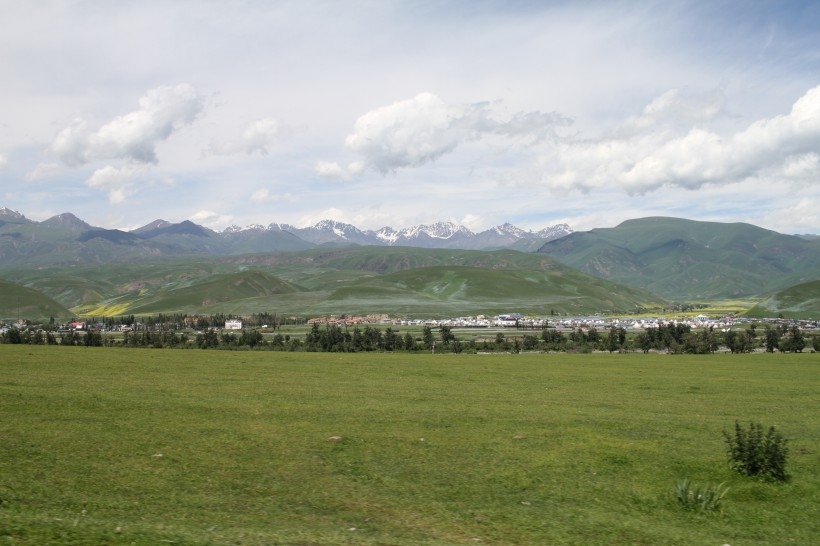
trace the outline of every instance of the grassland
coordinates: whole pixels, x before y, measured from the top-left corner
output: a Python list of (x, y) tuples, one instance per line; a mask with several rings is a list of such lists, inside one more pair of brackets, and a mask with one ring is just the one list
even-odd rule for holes
[(756, 317), (776, 316), (780, 314), (789, 317), (807, 318), (820, 316), (820, 279), (788, 288), (770, 297), (748, 310), (747, 316)]
[[(818, 357), (814, 354), (715, 355), (704, 357), (657, 355), (462, 355), (342, 354), (99, 349), (0, 345), (0, 544), (288, 544), (292, 545), (627, 544), (812, 544), (820, 534), (820, 415), (817, 411)], [(790, 440), (789, 483), (766, 483), (730, 474), (726, 464), (722, 431), (731, 429), (736, 419), (775, 425)], [(705, 514), (678, 509), (670, 490), (685, 476), (700, 484), (727, 482), (730, 487), (723, 512)]]
[[(324, 249), (300, 252), (204, 259), (200, 257), (159, 258), (146, 263), (4, 270), (0, 273), (15, 283), (8, 288), (27, 286), (29, 295), (52, 298), (66, 309), (60, 318), (181, 313), (198, 314), (228, 313), (245, 314), (268, 312), (305, 315), (386, 313), (419, 317), (445, 317), (517, 311), (536, 315), (548, 314), (551, 310), (571, 314), (594, 314), (606, 312), (629, 312), (637, 308), (661, 308), (666, 301), (648, 292), (586, 275), (545, 256), (511, 251), (490, 252), (383, 247), (362, 248)], [(3, 304), (3, 287), (0, 283), (0, 319), (16, 318), (16, 308)], [(31, 319), (50, 318), (42, 313), (24, 316)]]

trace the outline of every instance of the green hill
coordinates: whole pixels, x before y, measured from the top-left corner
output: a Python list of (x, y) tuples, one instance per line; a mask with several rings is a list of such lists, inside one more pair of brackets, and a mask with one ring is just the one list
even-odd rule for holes
[(820, 314), (820, 280), (818, 280), (793, 286), (781, 291), (759, 303), (745, 313), (746, 316), (759, 318), (770, 317), (775, 317), (781, 314), (788, 318), (817, 318)]
[(181, 279), (161, 285), (136, 283), (131, 291), (84, 306), (80, 308), (82, 314), (95, 315), (153, 314), (160, 313), (201, 313), (224, 311), (227, 305), (232, 309), (241, 309), (245, 306), (254, 307), (247, 302), (255, 300), (275, 300), (278, 295), (298, 292), (299, 288), (261, 271), (242, 271), (234, 273), (205, 274), (196, 279)]
[(10, 321), (19, 319), (42, 320), (52, 317), (56, 319), (66, 319), (72, 317), (72, 312), (62, 305), (40, 292), (15, 283), (0, 280), (0, 320)]
[(149, 263), (47, 269), (41, 268), (15, 271), (16, 280), (49, 295), (78, 314), (96, 316), (168, 313), (236, 313), (271, 312), (297, 314), (385, 313), (412, 316), (452, 316), (518, 311), (532, 314), (626, 312), (639, 308), (662, 307), (665, 302), (654, 294), (581, 273), (543, 255), (505, 250), (493, 252), (392, 247), (315, 248), (308, 251), (215, 258), (158, 258)]
[(347, 305), (366, 305), (370, 309), (393, 309), (398, 313), (418, 313), (424, 311), (437, 315), (492, 314), (504, 311), (514, 311), (545, 316), (552, 311), (574, 314), (617, 312), (628, 312), (640, 307), (661, 305), (661, 300), (648, 292), (589, 277), (579, 272), (564, 269), (558, 270), (520, 269), (510, 268), (492, 269), (469, 266), (430, 266), (359, 279), (335, 291), (328, 297), (332, 301)]
[(730, 223), (700, 222), (673, 218), (653, 217), (624, 222), (616, 227), (574, 233), (560, 239), (546, 243), (539, 251), (583, 272), (646, 289), (672, 300), (734, 298), (773, 292), (797, 283), (820, 278), (820, 241), (785, 235), (744, 223)]

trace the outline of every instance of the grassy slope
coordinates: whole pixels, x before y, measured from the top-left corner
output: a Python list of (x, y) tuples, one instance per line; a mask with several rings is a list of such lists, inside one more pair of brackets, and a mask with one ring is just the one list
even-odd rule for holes
[(670, 299), (711, 299), (732, 298), (769, 292), (820, 276), (820, 244), (793, 236), (784, 235), (747, 224), (725, 224), (668, 218), (644, 218), (625, 222), (616, 227), (574, 233), (566, 237), (546, 244), (540, 252), (548, 254), (571, 266), (591, 274), (645, 288)]
[[(812, 354), (681, 357), (662, 355), (345, 355), (0, 346), (0, 436), (0, 536), (5, 544), (389, 544), (393, 545), (536, 544), (811, 544), (820, 533), (814, 506), (820, 505), (820, 418), (815, 410), (817, 359)], [(737, 420), (774, 424), (790, 439), (789, 484), (768, 484), (730, 474), (725, 461), (722, 434)], [(707, 515), (679, 510), (670, 491), (684, 476), (700, 484), (727, 482), (730, 488), (723, 514)]]
[(0, 319), (9, 320), (34, 317), (43, 318), (68, 318), (72, 316), (71, 312), (56, 301), (39, 292), (15, 283), (11, 283), (0, 279)]
[(812, 318), (820, 316), (820, 280), (791, 287), (776, 294), (766, 299), (747, 311), (745, 315), (753, 317), (774, 317), (781, 313), (785, 316), (791, 318)]
[(219, 259), (158, 259), (148, 264), (104, 265), (92, 268), (38, 269), (15, 272), (19, 281), (69, 305), (79, 314), (99, 316), (166, 312), (206, 313), (211, 312), (246, 313), (266, 311), (299, 314), (372, 312), (451, 316), (469, 314), (518, 311), (544, 314), (552, 310), (574, 313), (596, 313), (609, 310), (624, 311), (663, 304), (658, 296), (582, 274), (548, 257), (511, 251), (493, 252), (380, 247), (320, 248), (303, 252), (244, 256)]

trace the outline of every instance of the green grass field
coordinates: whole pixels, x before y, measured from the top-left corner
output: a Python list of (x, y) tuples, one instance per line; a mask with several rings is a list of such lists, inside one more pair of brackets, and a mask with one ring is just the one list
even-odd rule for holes
[[(597, 544), (732, 545), (813, 544), (820, 534), (820, 413), (818, 407), (820, 360), (816, 354), (690, 355), (451, 355), (288, 353), (0, 346), (0, 544), (90, 544), (472, 545)], [(732, 474), (727, 467), (722, 431), (732, 429), (736, 420), (776, 426), (789, 440), (789, 483), (768, 483)], [(697, 484), (729, 484), (722, 513), (681, 511), (670, 491), (686, 476)]]

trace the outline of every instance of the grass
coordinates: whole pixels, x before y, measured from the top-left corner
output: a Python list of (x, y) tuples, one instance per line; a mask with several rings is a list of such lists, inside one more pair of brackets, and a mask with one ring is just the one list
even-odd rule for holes
[(760, 302), (745, 313), (749, 317), (769, 317), (781, 314), (789, 318), (810, 318), (820, 315), (820, 279), (787, 288)]
[[(315, 249), (305, 252), (211, 258), (194, 257), (158, 258), (145, 263), (43, 268), (5, 266), (0, 273), (6, 278), (31, 289), (27, 297), (40, 296), (37, 291), (66, 307), (59, 317), (189, 313), (193, 314), (274, 312), (299, 315), (388, 313), (416, 317), (469, 315), (515, 311), (541, 315), (553, 308), (563, 313), (584, 314), (621, 311), (626, 312), (637, 307), (660, 308), (664, 300), (642, 289), (628, 287), (577, 272), (543, 255), (506, 251), (478, 251), (377, 247)], [(0, 318), (17, 318), (16, 300), (4, 302), (0, 285)], [(23, 318), (41, 319), (42, 312), (23, 314)]]
[[(810, 544), (818, 536), (820, 416), (816, 413), (817, 355), (670, 356), (666, 355), (458, 355), (344, 354), (102, 349), (0, 345), (0, 544), (360, 544), (369, 545), (548, 544)], [(771, 422), (790, 439), (789, 483), (774, 484), (736, 476), (727, 465), (723, 435), (737, 419)], [(669, 487), (685, 476), (695, 483), (724, 483), (730, 488), (719, 514), (680, 510)]]

